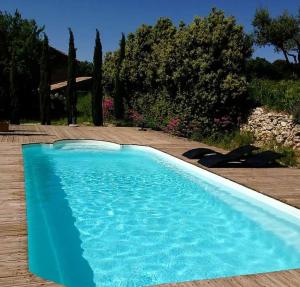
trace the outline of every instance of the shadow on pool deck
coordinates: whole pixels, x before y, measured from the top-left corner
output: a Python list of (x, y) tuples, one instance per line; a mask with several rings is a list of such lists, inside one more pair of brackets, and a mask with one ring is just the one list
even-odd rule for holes
[(182, 155), (190, 159), (198, 159), (199, 164), (209, 168), (271, 168), (286, 167), (276, 161), (282, 157), (282, 155), (273, 151), (262, 151), (254, 153), (252, 152), (259, 149), (254, 146), (250, 145), (246, 145), (233, 150), (225, 154), (220, 153), (211, 149), (203, 148), (198, 148), (187, 151)]

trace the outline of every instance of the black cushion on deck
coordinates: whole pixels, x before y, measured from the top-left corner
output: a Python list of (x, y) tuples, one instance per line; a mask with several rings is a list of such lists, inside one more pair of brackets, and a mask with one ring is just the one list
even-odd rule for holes
[(258, 148), (254, 146), (250, 145), (245, 145), (231, 151), (226, 154), (220, 154), (204, 156), (203, 158), (198, 161), (198, 163), (207, 167), (217, 167), (222, 165), (225, 163), (233, 161), (237, 161), (242, 159), (245, 158), (251, 154), (253, 153), (251, 152), (258, 149)]
[(282, 166), (275, 161), (283, 156), (282, 155), (272, 151), (264, 151), (246, 159), (243, 164), (244, 167), (263, 168), (261, 167), (277, 167)]
[(211, 149), (207, 148), (194, 148), (196, 149), (192, 149), (184, 153), (183, 152), (183, 157), (184, 156), (190, 159), (199, 159), (203, 157), (203, 156), (210, 155), (214, 155), (219, 154), (219, 153)]

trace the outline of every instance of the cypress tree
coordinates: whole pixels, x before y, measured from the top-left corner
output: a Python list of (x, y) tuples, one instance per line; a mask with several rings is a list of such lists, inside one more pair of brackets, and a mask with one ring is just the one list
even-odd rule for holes
[(48, 38), (46, 34), (44, 34), (44, 38), (43, 43), (41, 60), (40, 65), (40, 83), (39, 87), (40, 101), (40, 112), (41, 124), (45, 125), (45, 124), (49, 125), (51, 120), (50, 119), (50, 73), (49, 52), (49, 47)]
[(124, 84), (120, 77), (120, 73), (122, 65), (122, 63), (125, 58), (125, 48), (126, 42), (124, 33), (122, 33), (122, 37), (120, 41), (120, 48), (118, 61), (116, 74), (115, 75), (115, 88), (114, 107), (115, 115), (116, 119), (123, 119), (124, 117), (124, 93), (125, 91)]
[(96, 35), (94, 52), (93, 63), (93, 75), (92, 98), (92, 114), (93, 122), (95, 126), (102, 126), (103, 124), (103, 109), (102, 104), (103, 98), (102, 75), (102, 47), (100, 39), (99, 31), (97, 29), (96, 31)]
[(76, 124), (77, 120), (77, 111), (76, 107), (77, 103), (76, 86), (76, 50), (74, 44), (74, 36), (72, 31), (69, 27), (69, 42), (68, 63), (68, 72), (67, 87), (66, 92), (67, 108), (68, 124)]
[(7, 37), (8, 39), (6, 28), (4, 27), (5, 26), (0, 24), (0, 120), (9, 119), (10, 101), (9, 93), (8, 88), (8, 82), (6, 72), (7, 64), (6, 60), (8, 57), (8, 46)]
[(11, 104), (11, 109), (10, 122), (13, 124), (20, 124), (20, 103), (19, 92), (17, 76), (17, 66), (15, 53), (13, 50), (10, 64), (9, 77), (9, 81)]

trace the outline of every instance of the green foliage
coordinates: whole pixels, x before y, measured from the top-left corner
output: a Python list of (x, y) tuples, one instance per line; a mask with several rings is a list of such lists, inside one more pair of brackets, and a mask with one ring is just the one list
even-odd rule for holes
[(289, 147), (286, 147), (280, 146), (278, 147), (274, 150), (282, 155), (282, 156), (279, 160), (279, 162), (285, 166), (296, 166), (299, 164), (298, 159), (299, 161), (299, 156), (295, 150)]
[(125, 84), (123, 79), (121, 78), (120, 73), (123, 61), (124, 61), (125, 57), (125, 50), (126, 40), (124, 35), (122, 32), (122, 37), (120, 41), (120, 47), (119, 54), (117, 62), (117, 70), (115, 73), (114, 97), (114, 108), (115, 116), (117, 120), (121, 120), (124, 119), (124, 108)]
[(104, 57), (103, 68), (103, 86), (105, 94), (112, 96), (113, 96), (114, 90), (114, 88), (115, 74), (117, 70), (117, 63), (118, 57), (117, 53), (107, 52)]
[(299, 151), (294, 150), (292, 147), (287, 147), (277, 143), (274, 139), (273, 141), (271, 141), (267, 144), (264, 146), (260, 148), (263, 150), (271, 150), (281, 155), (280, 159), (277, 160), (279, 163), (285, 166), (299, 166), (300, 161), (300, 156)]
[(105, 57), (104, 71), (106, 83), (111, 75), (120, 71), (120, 78), (124, 83), (128, 97), (128, 106), (144, 116), (147, 125), (163, 128), (171, 118), (179, 118), (181, 133), (188, 136), (196, 130), (200, 133), (208, 135), (221, 128), (213, 121), (225, 116), (230, 119), (232, 127), (237, 126), (240, 118), (248, 107), (245, 103), (247, 95), (247, 83), (245, 77), (245, 63), (251, 52), (251, 41), (245, 34), (242, 27), (237, 25), (233, 17), (225, 17), (222, 11), (214, 9), (205, 19), (196, 17), (192, 23), (188, 25), (181, 24), (178, 28), (167, 18), (160, 18), (154, 26), (141, 25), (136, 32), (128, 35), (126, 43), (126, 55), (120, 70), (115, 62), (116, 52)]
[(300, 63), (300, 14), (297, 16), (290, 15), (287, 11), (285, 11), (277, 17), (272, 18), (269, 13), (268, 9), (263, 8), (257, 10), (253, 21), (255, 40), (257, 44), (261, 46), (272, 45), (274, 46), (276, 52), (282, 52), (288, 64), (291, 60), (295, 63)]
[(102, 126), (103, 124), (103, 109), (102, 105), (103, 99), (102, 73), (102, 45), (101, 45), (99, 32), (100, 31), (96, 30), (96, 36), (94, 53), (93, 64), (93, 75), (92, 98), (92, 112), (93, 122), (95, 126)]
[[(232, 150), (241, 146), (253, 144), (255, 141), (254, 135), (250, 132), (241, 132), (238, 130), (234, 131), (223, 134), (217, 134), (213, 136), (209, 137), (199, 137), (199, 135), (195, 134), (192, 137), (192, 139), (197, 140), (201, 140), (201, 142), (205, 143), (211, 146), (222, 148), (226, 150)], [(266, 150), (270, 150), (280, 154), (281, 156), (278, 162), (285, 166), (299, 166), (300, 154), (296, 151), (289, 147), (285, 147), (279, 144), (272, 140), (268, 145), (262, 146), (258, 152), (261, 152)]]
[(7, 33), (5, 28), (3, 24), (3, 16), (4, 15), (0, 14), (0, 120), (4, 120), (9, 118), (9, 96), (8, 89), (7, 68), (8, 53), (7, 48)]
[[(9, 118), (15, 118), (22, 116), (38, 117), (39, 113), (38, 97), (39, 73), (39, 61), (41, 53), (41, 46), (40, 35), (43, 29), (37, 26), (36, 22), (32, 20), (23, 19), (17, 10), (14, 14), (4, 13), (0, 12), (0, 114), (0, 118), (8, 119)], [(14, 75), (17, 79), (14, 84), (16, 90), (19, 94), (18, 103), (18, 111), (15, 109), (10, 109), (10, 105), (15, 99), (10, 98), (10, 79), (12, 56), (14, 52)]]
[(77, 96), (78, 100), (77, 105), (78, 117), (78, 121), (80, 122), (92, 122), (92, 97), (91, 93), (83, 92), (77, 92)]
[(247, 60), (246, 71), (247, 77), (249, 80), (254, 79), (267, 79), (271, 80), (294, 79), (300, 79), (300, 66), (297, 64), (289, 64), (283, 60), (277, 60), (272, 63), (268, 62), (266, 59), (257, 57), (258, 58)]
[(16, 58), (14, 50), (12, 53), (12, 58), (10, 64), (9, 82), (10, 86), (11, 109), (11, 115), (10, 122), (13, 124), (19, 124), (20, 122), (20, 92), (18, 86), (18, 79), (16, 63)]
[(65, 125), (66, 123), (66, 118), (64, 117), (56, 119), (52, 119), (51, 123), (54, 125)]
[(93, 74), (93, 64), (91, 62), (85, 61), (81, 61), (77, 62), (77, 76), (92, 76)]
[(274, 110), (281, 111), (292, 112), (294, 107), (296, 103), (300, 101), (300, 81), (286, 80), (279, 81), (263, 80), (252, 80), (249, 87), (249, 92), (250, 96), (256, 105), (265, 106), (269, 108)]
[(250, 132), (240, 132), (239, 130), (235, 130), (235, 131), (224, 133), (226, 134), (219, 133), (209, 137), (202, 137), (197, 134), (193, 134), (191, 138), (194, 140), (200, 140), (205, 143), (209, 145), (219, 147), (227, 150), (231, 150), (237, 148), (241, 146), (253, 144), (255, 142), (255, 138), (253, 134)]
[(124, 119), (118, 120), (114, 119), (116, 120), (112, 120), (111, 123), (112, 124), (117, 127), (128, 127), (135, 126), (132, 121), (128, 119)]
[(72, 31), (69, 27), (69, 43), (68, 64), (68, 83), (66, 91), (67, 106), (68, 120), (68, 124), (76, 124), (77, 118), (77, 111), (76, 107), (77, 103), (76, 86), (76, 50), (74, 44), (74, 36)]
[(40, 112), (41, 122), (43, 125), (46, 124), (50, 124), (50, 73), (49, 52), (48, 36), (45, 33), (44, 38), (42, 52), (40, 67), (40, 83), (39, 87), (40, 101)]

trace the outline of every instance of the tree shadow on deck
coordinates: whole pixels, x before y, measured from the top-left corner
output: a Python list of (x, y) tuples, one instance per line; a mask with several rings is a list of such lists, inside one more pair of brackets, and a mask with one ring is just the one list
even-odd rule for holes
[(41, 132), (26, 130), (9, 130), (11, 131), (1, 132), (0, 131), (0, 135), (5, 136), (37, 136), (50, 136), (52, 135), (45, 132)]

